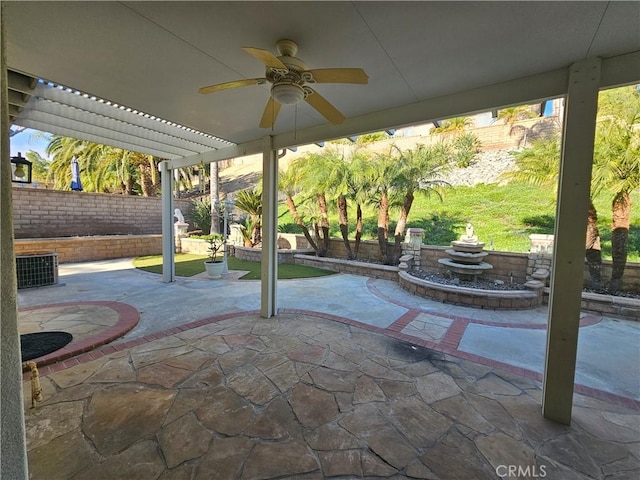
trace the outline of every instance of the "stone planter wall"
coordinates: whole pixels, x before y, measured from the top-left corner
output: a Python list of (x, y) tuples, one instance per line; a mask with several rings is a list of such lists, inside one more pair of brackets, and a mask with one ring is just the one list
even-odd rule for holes
[[(640, 291), (640, 263), (630, 263), (629, 261), (626, 265), (621, 286), (621, 290), (626, 291), (632, 291), (636, 292)], [(527, 268), (527, 275), (530, 275), (535, 269), (542, 268), (551, 269), (552, 261), (552, 254), (530, 253)], [(602, 261), (602, 279), (606, 281), (611, 278), (612, 264), (609, 260)], [(584, 272), (584, 287), (590, 286), (591, 278), (589, 272), (587, 263), (585, 261)]]
[[(262, 259), (262, 248), (255, 248), (240, 246), (234, 246), (234, 256), (239, 259), (260, 262)], [(303, 249), (305, 248), (293, 250), (287, 249), (278, 249), (278, 263), (287, 264), (293, 264), (298, 263), (294, 258), (298, 255), (303, 255), (314, 251), (311, 249)]]
[[(640, 320), (640, 300), (636, 299), (607, 295), (588, 293), (582, 293), (581, 307), (582, 309), (600, 312), (606, 315), (611, 314), (637, 320)], [(548, 297), (545, 297), (545, 303), (548, 303)]]
[[(358, 260), (365, 261), (380, 261), (380, 249), (377, 241), (368, 240), (366, 241), (362, 241), (359, 249)], [(327, 256), (336, 258), (345, 259), (347, 258), (346, 248), (342, 239), (340, 238), (331, 238), (329, 242), (329, 248)], [(354, 249), (355, 241), (351, 240), (350, 243), (352, 250)], [(395, 248), (394, 244), (388, 243), (390, 249)]]
[(399, 269), (397, 266), (390, 266), (354, 261), (348, 261), (339, 259), (324, 257), (317, 257), (313, 255), (295, 255), (295, 263), (330, 270), (337, 272), (371, 277), (376, 278), (380, 278), (397, 281)]
[(400, 286), (413, 294), (445, 303), (489, 309), (522, 309), (535, 308), (543, 303), (543, 287), (530, 290), (516, 290), (512, 291), (494, 290), (484, 290), (439, 284), (418, 278), (401, 271), (399, 275)]

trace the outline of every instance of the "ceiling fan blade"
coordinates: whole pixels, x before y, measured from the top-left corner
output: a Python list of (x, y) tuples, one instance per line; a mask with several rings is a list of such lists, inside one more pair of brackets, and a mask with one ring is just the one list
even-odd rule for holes
[(263, 84), (267, 82), (267, 78), (255, 78), (253, 79), (249, 79), (239, 80), (218, 84), (213, 85), (200, 88), (198, 91), (201, 94), (207, 94), (212, 93), (223, 90), (246, 86), (250, 85), (254, 85)]
[(313, 92), (305, 98), (305, 101), (318, 111), (322, 115), (332, 124), (337, 124), (341, 123), (345, 120), (345, 116), (323, 97), (319, 93), (312, 89), (309, 89)]
[(321, 69), (309, 70), (303, 73), (310, 73), (315, 81), (318, 83), (341, 83), (364, 84), (368, 84), (368, 76), (364, 70), (360, 68), (330, 68), (328, 69)]
[(273, 99), (273, 97), (270, 97), (265, 108), (262, 118), (259, 125), (260, 128), (273, 128), (281, 107), (281, 104)]
[(270, 52), (266, 50), (250, 47), (242, 47), (245, 51), (254, 57), (262, 62), (268, 67), (276, 69), (280, 69), (288, 71), (288, 67), (285, 65), (276, 57)]

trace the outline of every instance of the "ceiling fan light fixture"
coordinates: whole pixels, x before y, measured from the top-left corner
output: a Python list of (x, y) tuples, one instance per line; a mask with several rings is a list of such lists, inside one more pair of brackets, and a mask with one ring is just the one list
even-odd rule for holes
[(281, 104), (290, 105), (296, 104), (303, 100), (305, 95), (303, 89), (300, 85), (289, 83), (283, 83), (281, 84), (274, 84), (271, 90), (271, 94), (274, 99)]

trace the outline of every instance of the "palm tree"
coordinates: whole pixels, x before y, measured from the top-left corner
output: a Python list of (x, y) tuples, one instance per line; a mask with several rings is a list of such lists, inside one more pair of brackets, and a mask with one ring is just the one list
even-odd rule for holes
[(440, 143), (431, 146), (418, 145), (413, 149), (402, 152), (400, 156), (397, 188), (403, 195), (403, 199), (398, 222), (394, 234), (397, 249), (404, 237), (407, 221), (416, 193), (421, 193), (425, 195), (436, 194), (441, 200), (443, 189), (450, 185), (446, 182), (436, 178), (447, 166), (453, 153), (450, 143)]
[(354, 259), (358, 258), (363, 230), (363, 211), (362, 206), (370, 202), (373, 192), (372, 178), (367, 174), (372, 160), (370, 151), (360, 148), (352, 152), (348, 168), (348, 176), (347, 181), (348, 193), (348, 197), (356, 206), (356, 222), (354, 247), (352, 253)]
[(627, 259), (627, 248), (632, 204), (630, 193), (640, 187), (640, 92), (634, 87), (624, 87), (601, 92), (599, 98), (599, 120), (597, 124), (594, 156), (593, 185), (595, 192), (607, 191), (610, 195), (612, 207), (612, 273), (608, 291), (614, 293), (619, 289)]
[(157, 170), (157, 164), (160, 160), (149, 155), (63, 136), (53, 135), (47, 147), (47, 154), (53, 157), (47, 178), (54, 181), (54, 189), (68, 189), (71, 181), (71, 159), (75, 156), (78, 160), (83, 176), (84, 191), (95, 192), (110, 192), (119, 191), (126, 194), (141, 194), (147, 196), (156, 195), (160, 185), (160, 179)]
[(431, 134), (451, 134), (455, 135), (463, 133), (466, 129), (466, 128), (471, 126), (473, 122), (470, 117), (462, 116), (464, 117), (456, 117), (449, 119), (443, 121), (439, 127), (432, 127), (429, 132)]
[(42, 157), (39, 153), (31, 150), (26, 153), (26, 157), (32, 164), (32, 180), (35, 182), (46, 182), (48, 175), (48, 171), (50, 167), (50, 162)]
[(508, 126), (513, 127), (516, 121), (537, 117), (538, 114), (531, 105), (519, 105), (505, 108), (498, 111), (497, 118), (503, 121)]
[(311, 202), (315, 201), (316, 206), (313, 210), (313, 227), (316, 234), (316, 244), (318, 248), (317, 252), (318, 256), (325, 256), (329, 248), (329, 227), (327, 193), (331, 185), (330, 178), (330, 173), (333, 169), (333, 165), (331, 157), (316, 153), (312, 153), (295, 161), (289, 166), (289, 170), (293, 169), (298, 180), (298, 185), (307, 197), (307, 201)]
[[(514, 153), (515, 158), (518, 169), (505, 173), (504, 178), (539, 185), (557, 187), (559, 172), (560, 150), (560, 139), (557, 135), (549, 138), (537, 140), (532, 143), (531, 147)], [(591, 288), (597, 290), (601, 289), (601, 276), (602, 260), (599, 230), (597, 224), (597, 211), (590, 197), (585, 247), (585, 254), (591, 278)], [(592, 196), (595, 194), (592, 188)]]
[(257, 187), (252, 189), (248, 189), (237, 192), (235, 198), (235, 206), (242, 211), (248, 214), (251, 220), (250, 224), (252, 228), (250, 235), (252, 245), (255, 245), (261, 242), (261, 234), (262, 196), (261, 192)]
[(389, 255), (388, 248), (389, 224), (389, 210), (396, 192), (398, 184), (400, 181), (399, 176), (401, 169), (401, 152), (395, 145), (391, 145), (387, 152), (374, 154), (372, 161), (363, 166), (364, 168), (363, 174), (366, 179), (366, 184), (371, 187), (370, 194), (370, 202), (376, 205), (378, 209), (377, 236), (380, 252), (380, 261), (384, 264), (390, 264), (392, 260)]
[(308, 242), (311, 247), (319, 257), (319, 249), (310, 232), (308, 227), (305, 222), (305, 218), (299, 211), (294, 197), (296, 197), (300, 191), (300, 186), (299, 169), (293, 168), (289, 167), (286, 171), (280, 171), (278, 189), (285, 194), (287, 207), (295, 223), (299, 226)]

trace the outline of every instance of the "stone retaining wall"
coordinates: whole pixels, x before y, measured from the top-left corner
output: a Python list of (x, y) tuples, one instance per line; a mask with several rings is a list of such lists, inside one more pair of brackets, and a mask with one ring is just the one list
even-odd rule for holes
[[(627, 291), (640, 292), (640, 263), (633, 263), (627, 262), (624, 272), (621, 284), (621, 291)], [(552, 254), (532, 253), (528, 254), (529, 260), (527, 266), (527, 274), (529, 277), (534, 270), (542, 268), (550, 270), (552, 263)], [(603, 282), (606, 282), (611, 277), (612, 263), (610, 260), (603, 260), (601, 273)], [(584, 272), (584, 286), (586, 287), (590, 285), (591, 278), (589, 272), (587, 263), (585, 261)]]
[(162, 235), (110, 235), (104, 236), (52, 238), (30, 239), (16, 239), (14, 243), (15, 255), (26, 255), (34, 253), (47, 252), (57, 253), (59, 263), (79, 262), (162, 254)]
[(399, 269), (397, 266), (391, 266), (375, 264), (365, 262), (351, 261), (325, 257), (317, 257), (313, 255), (298, 255), (295, 255), (295, 263), (330, 270), (337, 272), (371, 277), (376, 278), (380, 278), (397, 281)]
[[(637, 320), (640, 320), (640, 300), (636, 299), (607, 295), (587, 293), (582, 293), (581, 308), (585, 310), (595, 311), (603, 313), (604, 315), (611, 314)], [(548, 301), (548, 297), (545, 299)]]
[[(296, 261), (296, 256), (308, 254), (313, 252), (313, 250), (304, 248), (300, 249), (282, 249), (278, 250), (278, 263), (283, 264), (292, 264), (301, 263)], [(238, 259), (261, 262), (262, 250), (263, 249), (240, 246), (234, 246), (234, 256)]]

